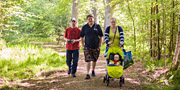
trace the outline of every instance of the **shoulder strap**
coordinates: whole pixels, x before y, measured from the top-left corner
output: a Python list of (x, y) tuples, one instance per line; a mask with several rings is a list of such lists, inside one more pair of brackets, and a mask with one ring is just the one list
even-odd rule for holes
[(117, 28), (116, 26), (115, 31), (112, 43), (113, 43), (116, 35), (117, 29)]

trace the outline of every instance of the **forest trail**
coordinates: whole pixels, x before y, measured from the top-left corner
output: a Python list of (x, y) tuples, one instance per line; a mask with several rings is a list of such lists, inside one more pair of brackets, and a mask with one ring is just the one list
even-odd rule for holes
[[(143, 64), (139, 62), (135, 62), (135, 64), (128, 68), (129, 69), (124, 70), (123, 74), (125, 78), (125, 83), (121, 88), (119, 84), (119, 79), (110, 80), (110, 82), (109, 86), (106, 86), (106, 83), (103, 83), (103, 77), (105, 76), (106, 70), (106, 60), (102, 54), (100, 56), (97, 62), (96, 71), (95, 69), (96, 76), (94, 77), (91, 76), (91, 79), (87, 80), (85, 80), (86, 72), (86, 64), (84, 60), (84, 54), (82, 53), (80, 53), (77, 72), (76, 75), (76, 77), (72, 77), (72, 76), (67, 74), (67, 70), (65, 70), (61, 72), (57, 72), (49, 76), (39, 79), (39, 78), (28, 80), (21, 80), (21, 82), (17, 83), (19, 89), (28, 90), (145, 90), (140, 87), (143, 85), (151, 85), (154, 83), (149, 83), (148, 80), (149, 75), (148, 75), (143, 67)], [(62, 55), (65, 55), (65, 52), (60, 51), (56, 51), (58, 52)], [(50, 47), (53, 46), (53, 50), (57, 50), (54, 45), (50, 45)]]

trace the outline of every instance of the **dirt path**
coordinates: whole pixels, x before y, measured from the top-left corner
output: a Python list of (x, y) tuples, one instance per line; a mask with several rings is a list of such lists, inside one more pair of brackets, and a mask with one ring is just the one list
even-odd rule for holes
[[(78, 65), (78, 69), (76, 75), (77, 77), (74, 78), (67, 74), (67, 70), (66, 70), (62, 72), (58, 72), (52, 75), (41, 79), (27, 80), (23, 80), (16, 84), (19, 86), (17, 88), (25, 90), (145, 90), (140, 87), (144, 84), (147, 85), (153, 84), (147, 82), (147, 75), (143, 73), (145, 72), (142, 66), (144, 64), (137, 62), (129, 68), (124, 71), (125, 83), (121, 88), (119, 84), (119, 79), (110, 80), (110, 83), (108, 87), (104, 82), (103, 84), (103, 77), (105, 76), (106, 70), (105, 72), (106, 67), (106, 63), (105, 58), (101, 54), (97, 62), (96, 71), (96, 77), (91, 77), (91, 79), (87, 80), (84, 79), (86, 75), (86, 64), (84, 61), (84, 57), (83, 53), (80, 53), (80, 56)], [(61, 55), (65, 55), (65, 52), (58, 51)]]
[(86, 75), (86, 65), (84, 61), (84, 57), (82, 53), (81, 52), (80, 56), (77, 73), (76, 76), (78, 76), (74, 78), (67, 74), (67, 70), (66, 72), (59, 72), (52, 75), (43, 79), (33, 80), (26, 80), (21, 82), (21, 85), (25, 85), (20, 89), (31, 90), (70, 90), (121, 90), (119, 89), (124, 90), (144, 90), (140, 88), (140, 85), (144, 84), (145, 82), (143, 78), (143, 76), (141, 76), (141, 72), (143, 71), (141, 65), (142, 65), (141, 63), (137, 63), (126, 70), (124, 71), (125, 83), (121, 88), (119, 85), (119, 79), (111, 80), (109, 85), (108, 88), (104, 82), (103, 84), (103, 78), (106, 72), (105, 70), (106, 66), (105, 59), (102, 54), (100, 57), (97, 63), (96, 70), (96, 77), (91, 77), (91, 79), (90, 80), (86, 80), (84, 79)]

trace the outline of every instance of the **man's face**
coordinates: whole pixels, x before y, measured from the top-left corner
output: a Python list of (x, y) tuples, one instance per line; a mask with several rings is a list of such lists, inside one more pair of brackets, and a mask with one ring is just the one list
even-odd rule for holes
[(93, 24), (94, 22), (94, 17), (88, 17), (87, 19), (89, 24)]
[(76, 21), (72, 20), (71, 23), (72, 26), (75, 26), (76, 25)]

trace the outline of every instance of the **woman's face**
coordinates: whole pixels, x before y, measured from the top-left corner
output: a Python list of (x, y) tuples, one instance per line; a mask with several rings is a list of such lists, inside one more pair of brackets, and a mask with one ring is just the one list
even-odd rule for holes
[(111, 19), (111, 26), (114, 27), (116, 26), (116, 20), (115, 19)]

